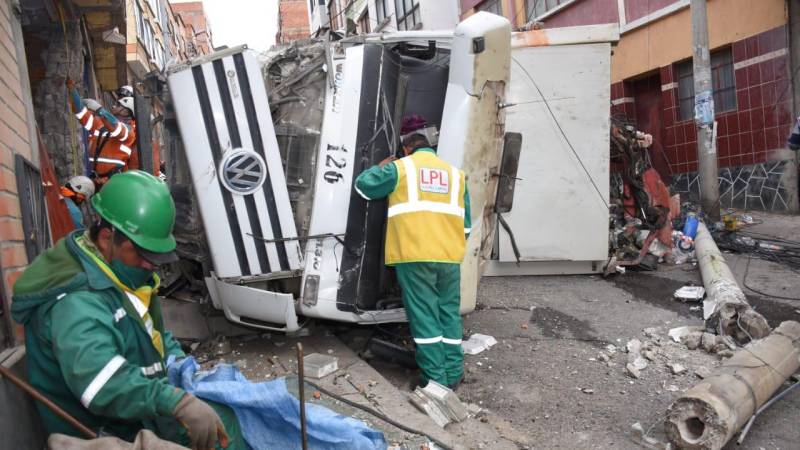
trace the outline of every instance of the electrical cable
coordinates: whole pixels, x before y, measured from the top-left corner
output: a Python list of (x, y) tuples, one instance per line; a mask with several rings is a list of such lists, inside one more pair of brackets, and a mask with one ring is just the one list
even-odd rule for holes
[(800, 298), (794, 297), (788, 297), (770, 294), (768, 294), (750, 287), (747, 283), (747, 279), (749, 272), (752, 256), (749, 256), (743, 278), (743, 284), (745, 288), (757, 294), (767, 298), (784, 300), (791, 301), (800, 301)]
[(445, 450), (452, 450), (454, 448), (433, 437), (421, 431), (414, 429), (394, 420), (382, 413), (372, 408), (365, 406), (334, 393), (310, 381), (305, 380), (305, 383), (309, 385), (321, 393), (326, 395), (350, 406), (368, 413), (377, 418), (406, 432), (424, 437), (434, 443), (438, 446)]

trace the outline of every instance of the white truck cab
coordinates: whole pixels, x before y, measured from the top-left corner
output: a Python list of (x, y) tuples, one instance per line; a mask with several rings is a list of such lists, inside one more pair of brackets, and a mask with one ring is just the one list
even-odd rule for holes
[(398, 151), (401, 118), (411, 114), (422, 115), (439, 129), (438, 156), (463, 169), (468, 176), (473, 226), (462, 268), (462, 312), (473, 311), (482, 262), (489, 258), (494, 240), (495, 201), (504, 143), (504, 102), (510, 73), (511, 37), (509, 21), (489, 13), (477, 13), (448, 32), (412, 32), (363, 36), (324, 43), (326, 85), (322, 98), (302, 99), (307, 102), (322, 102), (321, 124), (304, 131), (314, 145), (300, 161), (292, 160), (279, 144), (271, 108), (276, 103), (267, 88), (257, 55), (245, 47), (226, 49), (170, 69), (168, 81), (214, 268), (205, 280), (212, 302), (231, 321), (255, 327), (291, 332), (303, 326), (298, 316), (364, 324), (406, 320), (394, 269), (383, 265), (386, 201), (365, 201), (354, 191), (354, 179), (364, 170)]

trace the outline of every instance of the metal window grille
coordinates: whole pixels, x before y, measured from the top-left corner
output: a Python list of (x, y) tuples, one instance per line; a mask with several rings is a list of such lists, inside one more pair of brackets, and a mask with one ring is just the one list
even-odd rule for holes
[(525, 6), (526, 16), (528, 21), (536, 17), (538, 17), (559, 6), (571, 1), (573, 0), (525, 0)]
[(17, 178), (17, 185), (21, 210), (23, 230), (25, 235), (25, 248), (29, 262), (50, 246), (50, 234), (43, 185), (40, 171), (21, 155), (17, 154), (15, 158), (15, 174)]
[(376, 14), (377, 24), (380, 24), (387, 18), (388, 14), (387, 6), (386, 4), (387, 0), (376, 0)]
[(397, 18), (397, 26), (398, 30), (412, 30), (416, 29), (417, 25), (421, 25), (420, 9), (418, 0), (395, 0), (395, 14)]
[[(737, 109), (735, 81), (731, 48), (727, 47), (711, 53), (711, 62), (712, 82), (715, 113), (721, 113)], [(692, 119), (694, 115), (694, 85), (692, 59), (675, 65), (675, 71), (678, 84), (678, 94), (679, 120), (683, 121)]]

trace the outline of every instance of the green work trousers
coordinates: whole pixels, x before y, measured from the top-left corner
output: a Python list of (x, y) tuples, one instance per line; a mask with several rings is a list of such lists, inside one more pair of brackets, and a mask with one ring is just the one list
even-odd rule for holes
[(422, 384), (431, 379), (443, 385), (451, 385), (457, 383), (463, 374), (462, 327), (460, 312), (460, 265), (452, 263), (421, 262), (417, 263), (403, 263), (395, 265), (397, 277), (403, 292), (403, 300), (411, 332), (416, 345), (416, 362), (421, 371)]

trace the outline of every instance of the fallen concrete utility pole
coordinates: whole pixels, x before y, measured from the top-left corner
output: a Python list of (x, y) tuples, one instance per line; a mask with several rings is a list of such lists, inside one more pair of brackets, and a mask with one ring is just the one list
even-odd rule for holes
[(739, 350), (719, 368), (673, 403), (668, 411), (665, 423), (667, 437), (676, 447), (688, 449), (721, 449), (764, 403), (768, 401), (781, 385), (800, 368), (800, 323), (793, 321), (785, 321), (767, 337), (759, 340)]
[(743, 292), (740, 288), (707, 227), (700, 221), (695, 240), (696, 254), (707, 296), (706, 304), (704, 304), (704, 318), (708, 326), (715, 329), (719, 336), (731, 336), (737, 343), (742, 344), (767, 336), (770, 332), (770, 328), (765, 318), (758, 313), (749, 305)]

